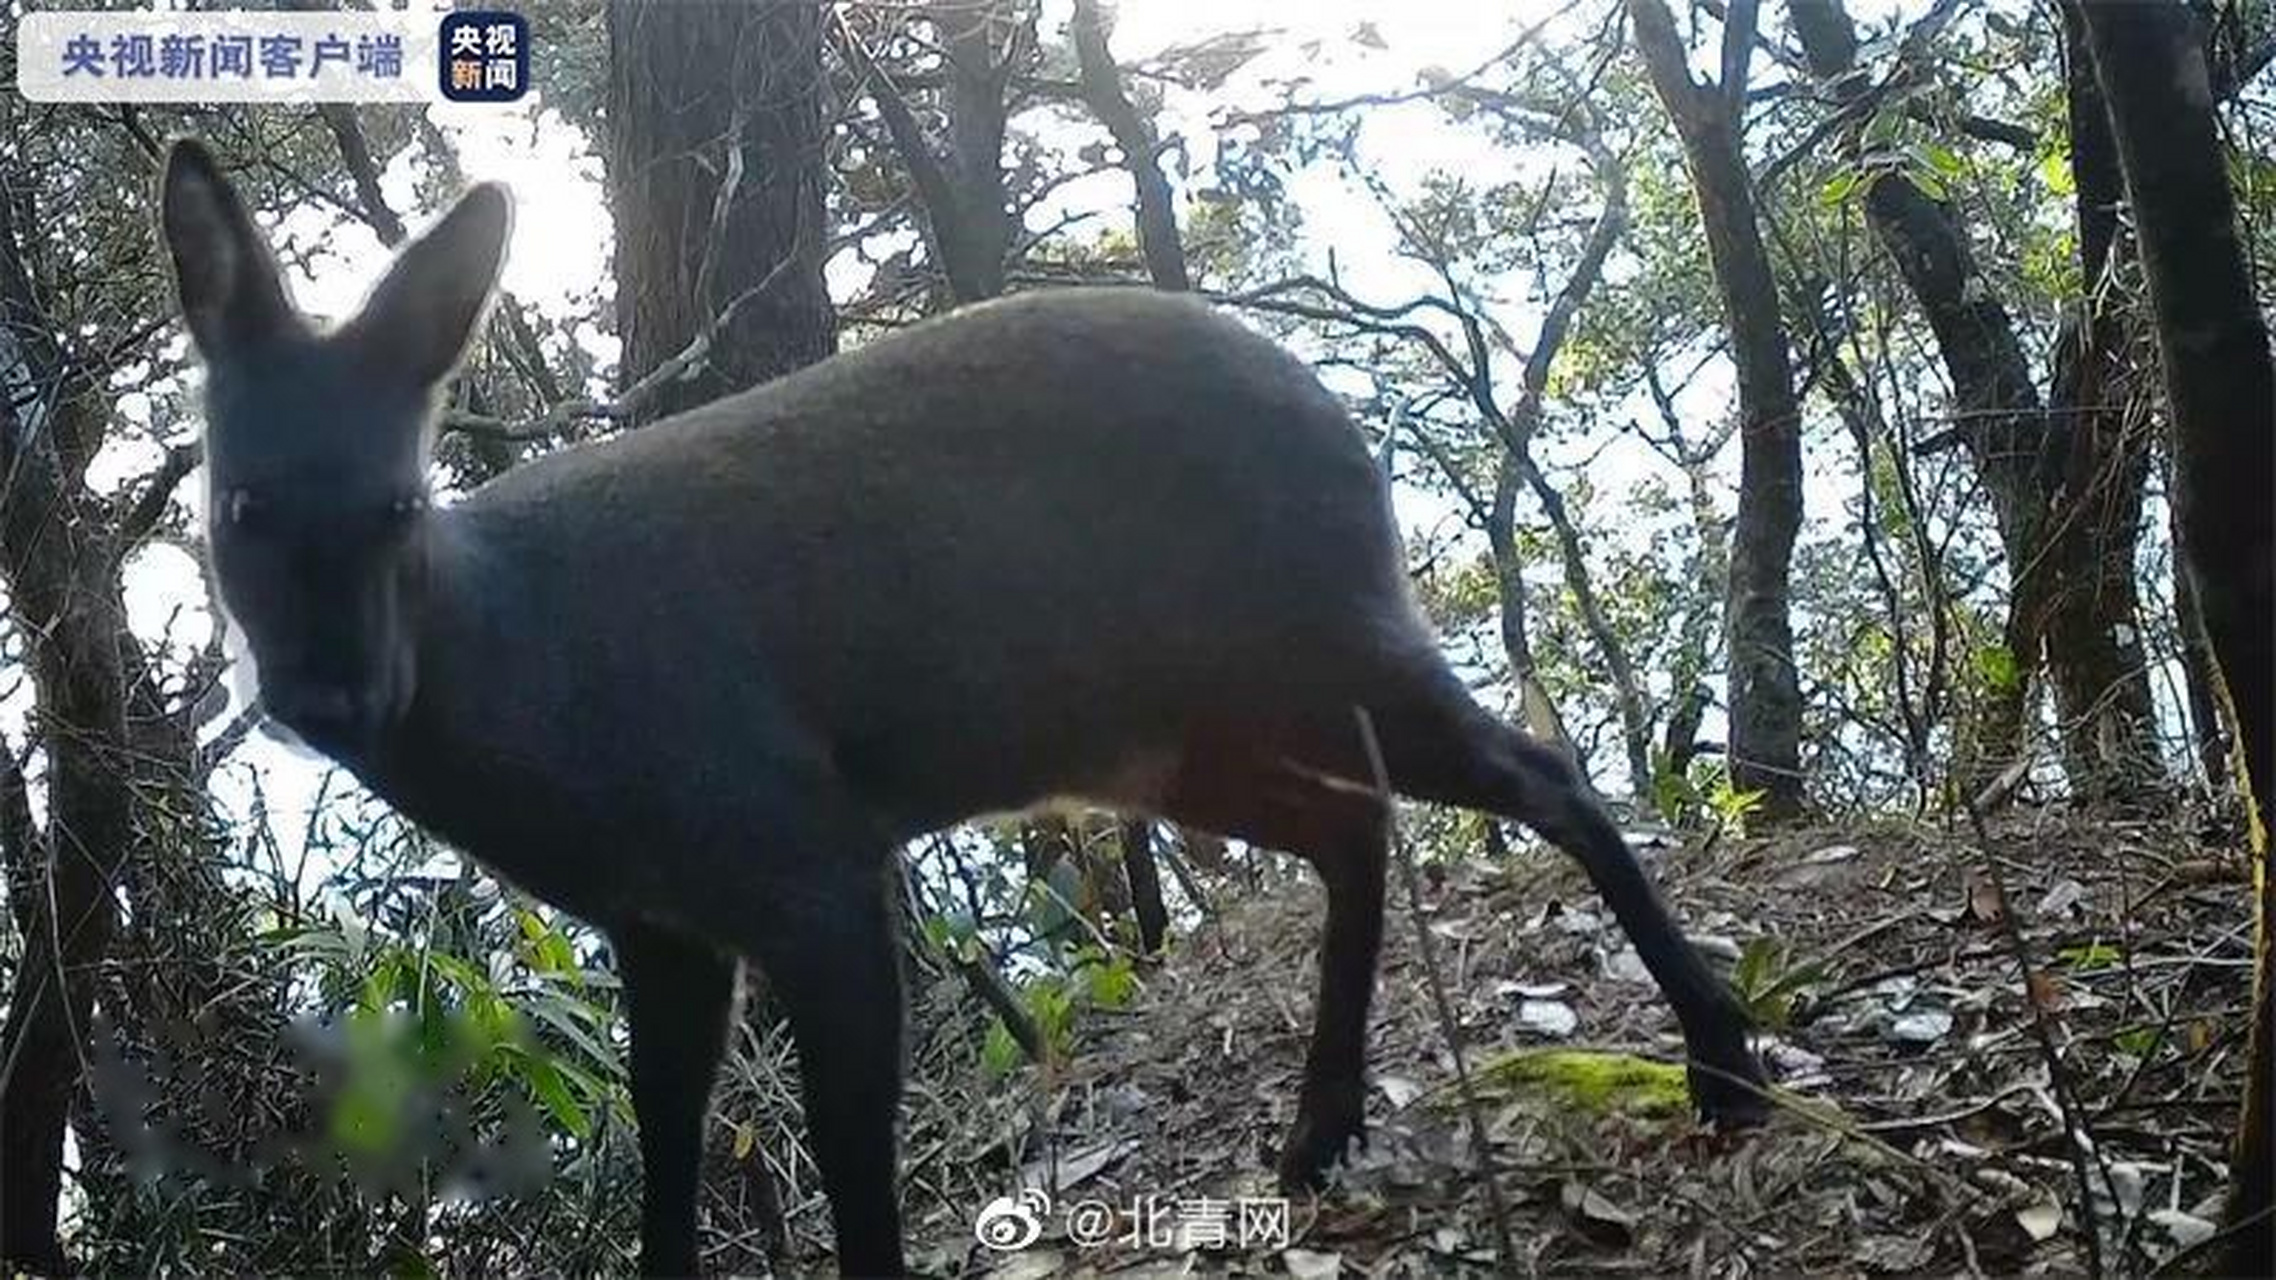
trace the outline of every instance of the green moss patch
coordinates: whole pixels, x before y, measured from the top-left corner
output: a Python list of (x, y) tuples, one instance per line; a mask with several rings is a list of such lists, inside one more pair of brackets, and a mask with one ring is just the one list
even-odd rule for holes
[(1683, 1066), (1621, 1053), (1570, 1049), (1518, 1050), (1488, 1062), (1479, 1075), (1483, 1085), (1500, 1093), (1539, 1095), (1540, 1100), (1596, 1114), (1665, 1118), (1684, 1114), (1690, 1105)]

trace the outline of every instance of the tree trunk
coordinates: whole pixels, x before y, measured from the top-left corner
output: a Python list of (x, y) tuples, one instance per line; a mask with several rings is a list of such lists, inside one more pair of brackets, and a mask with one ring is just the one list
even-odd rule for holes
[(2267, 827), (2276, 770), (2276, 510), (2268, 501), (2267, 482), (2276, 471), (2276, 375), (2243, 248), (2201, 42), (2188, 9), (2180, 4), (2092, 4), (2080, 6), (2125, 177), (2154, 310), (2172, 420), (2176, 514), (2205, 627), (2236, 727), (2256, 860), (2258, 955), (2244, 1101), (2232, 1161), (2225, 1271), (2262, 1276), (2276, 1269), (2276, 1037), (2276, 877), (2269, 876)]
[(1693, 601), (1685, 608), (1670, 669), (1670, 695), (1654, 767), (1655, 800), (1663, 815), (1674, 822), (1684, 813), (1676, 798), (1688, 795), (1690, 768), (1699, 751), (1699, 734), (1713, 695), (1702, 677), (1710, 663), (1717, 619), (1715, 592), (1728, 576), (1727, 534), (1709, 491), (1705, 458), (1687, 458), (1684, 463), (1694, 529), (1700, 542), (1693, 561)]
[[(1186, 292), (1191, 286), (1172, 190), (1159, 164), (1159, 144), (1150, 122), (1138, 112), (1125, 91), (1122, 74), (1110, 51), (1108, 26), (1096, 0), (1076, 0), (1072, 25), (1085, 101), (1115, 140), (1133, 180), (1135, 227), (1153, 285), (1165, 291)], [(1166, 935), (1168, 916), (1161, 894), (1159, 870), (1153, 856), (1152, 823), (1132, 817), (1123, 823), (1123, 855), (1142, 947), (1149, 954), (1158, 952)]]
[(1654, 804), (1670, 823), (1697, 817), (1689, 771), (1701, 748), (1699, 734), (1713, 695), (1702, 678), (1711, 664), (1720, 618), (1717, 595), (1728, 578), (1728, 528), (1716, 505), (1712, 463), (1736, 431), (1736, 420), (1728, 420), (1706, 438), (1693, 442), (1655, 367), (1646, 363), (1644, 383), (1659, 413), (1667, 439), (1666, 453), (1684, 473), (1687, 503), (1697, 543), (1689, 568), (1691, 584), (1670, 666), (1670, 696), (1654, 762)]
[(1028, 37), (1027, 26), (1011, 5), (998, 0), (937, 0), (928, 13), (947, 55), (949, 152), (947, 161), (959, 208), (961, 275), (973, 283), (957, 292), (960, 303), (997, 295), (1004, 290), (1007, 259), (1014, 230), (1002, 160), (1007, 121), (1010, 79), (1020, 63)]
[[(1876, 175), (1863, 203), (1868, 221), (1927, 320), (1953, 387), (1954, 437), (1965, 446), (1988, 495), (2011, 575), (2026, 574), (2045, 506), (2033, 482), (2032, 459), (2045, 422), (2040, 399), (2011, 316), (1974, 259), (1965, 235), (1948, 206), (1933, 199), (1899, 171)], [(2008, 636), (2023, 679), (1991, 690), (1976, 716), (1967, 758), (1958, 763), (1964, 793), (1973, 796), (2024, 752), (2031, 688), (2038, 671), (2036, 629), (2015, 626), (2024, 592), (2020, 582), (2014, 590)], [(1840, 0), (1792, 0), (1791, 18), (1813, 74), (1830, 85), (1837, 103), (1844, 107), (1863, 99), (1872, 87), (1857, 71), (1855, 27)]]
[[(1744, 84), (1701, 85), (1690, 76), (1687, 51), (1663, 0), (1631, 0), (1628, 6), (1644, 66), (1684, 145), (1737, 371), (1742, 458), (1740, 488), (1731, 543), (1727, 635), (1729, 650), (1729, 760), (1733, 787), (1763, 793), (1762, 816), (1771, 821), (1793, 820), (1805, 809), (1800, 750), (1802, 704), (1793, 653), (1789, 588), (1792, 553), (1803, 512), (1799, 411), (1775, 283), (1760, 234), (1740, 138)], [(1726, 49), (1751, 46), (1753, 33), (1740, 27), (1726, 32)], [(1725, 68), (1743, 68), (1744, 58), (1724, 57)]]
[(835, 315), (822, 276), (828, 238), (821, 169), (823, 143), (821, 44), (823, 5), (682, 0), (668, 5), (608, 0), (609, 188), (616, 229), (616, 312), (622, 351), (620, 382), (628, 386), (718, 325), (705, 362), (646, 405), (649, 416), (666, 416), (812, 363), (835, 351)]
[[(829, 356), (836, 348), (836, 315), (823, 278), (828, 236), (823, 192), (822, 5), (808, 3), (608, 0), (609, 190), (616, 228), (616, 310), (622, 349), (619, 383), (628, 387), (700, 340), (709, 339), (707, 357), (643, 408), (643, 420), (662, 417), (756, 385)], [(761, 1160), (736, 1163), (733, 1176), (747, 1180), (763, 1221), (781, 1200)], [(716, 1261), (723, 1270), (760, 1269), (766, 1260), (758, 1250)], [(744, 1016), (769, 1023), (780, 1018), (778, 1007), (754, 1001)], [(758, 1241), (763, 1251), (780, 1247), (779, 1239)]]
[(1169, 920), (1162, 894), (1159, 873), (1152, 848), (1153, 824), (1141, 818), (1124, 818), (1120, 824), (1120, 851), (1134, 916), (1138, 928), (1141, 950), (1148, 955), (1159, 954), (1166, 939)]
[[(104, 550), (82, 530), (88, 522), (70, 498), (43, 484), (26, 483), (41, 466), (22, 464), (30, 450), (0, 449), (12, 490), (5, 521), (8, 590), (21, 633), (33, 644), (32, 669), (48, 761), (46, 837), (25, 850), (9, 849), (11, 870), (31, 871), (31, 883), (11, 885), (11, 899), (32, 908), (19, 922), (26, 946), (0, 1044), (0, 1163), (7, 1171), (0, 1194), (0, 1254), (9, 1264), (46, 1272), (66, 1271), (56, 1233), (64, 1130), (80, 1074), (99, 970), (117, 927), (114, 888), (126, 865), (132, 833), (133, 798), (127, 776), (123, 680), (117, 640), (125, 619), (115, 582), (95, 572)], [(21, 442), (27, 431), (11, 408), (0, 402), (0, 431)]]
[(1601, 662), (1621, 728), (1632, 793), (1640, 799), (1651, 791), (1650, 724), (1640, 680), (1597, 592), (1585, 543), (1559, 492), (1531, 456), (1551, 370), (1583, 306), (1600, 281), (1606, 260), (1628, 228), (1625, 163), (1605, 145), (1593, 111), (1578, 100), (1545, 108), (1504, 94), (1482, 99), (1498, 110), (1531, 118), (1585, 152), (1604, 199), (1572, 269), (1543, 316), (1520, 375), (1518, 400), (1508, 411), (1501, 407), (1491, 356), (1494, 345), (1477, 313), (1458, 310), (1469, 362), (1440, 357), (1501, 448), (1495, 493), (1490, 503), (1471, 491), (1458, 464), (1424, 439), (1424, 446), (1468, 502), (1487, 535), (1496, 570), (1502, 637), (1526, 724), (1534, 735), (1563, 749), (1587, 778), (1589, 768), (1538, 675), (1527, 634), (1527, 602), (1515, 542), (1515, 499), (1520, 484), (1533, 494), (1550, 526), (1576, 610)]
[(29, 647), (38, 731), (47, 756), (45, 831), (33, 826), (26, 803), (7, 824), (6, 862), (24, 948), (0, 1044), (0, 1264), (53, 1274), (68, 1271), (57, 1232), (64, 1133), (81, 1074), (99, 972), (118, 928), (115, 890), (128, 862), (136, 822), (121, 643), (125, 617), (107, 505), (84, 486), (84, 472), (104, 433), (99, 392), (68, 360), (36, 298), (8, 200), (0, 199), (0, 384), (36, 389), (32, 397), (0, 396), (0, 572), (18, 631)]
[[(854, 50), (874, 87), (881, 115), (923, 204), (932, 249), (957, 304), (983, 300), (1003, 292), (1014, 226), (1002, 161), (1011, 79), (1030, 51), (1030, 22), (1004, 0), (938, 0), (926, 12), (945, 52), (948, 153), (937, 155), (911, 108), (864, 50)], [(1170, 189), (1155, 160), (1151, 130), (1124, 94), (1096, 5), (1077, 4), (1075, 25), (1085, 97), (1121, 146), (1136, 185), (1139, 236), (1157, 287), (1181, 291), (1189, 287)], [(1148, 822), (1128, 818), (1121, 827), (1122, 869), (1144, 950), (1151, 953), (1160, 947), (1168, 926)], [(1030, 867), (1031, 877), (1049, 869)]]
[[(1960, 763), (1962, 789), (1971, 796), (2023, 754), (2033, 690), (2045, 671), (2064, 727), (2064, 762), (2075, 792), (2090, 798), (2136, 793), (2161, 781), (2148, 670), (2140, 645), (2132, 556), (2138, 536), (2144, 453), (2121, 415), (2062, 406), (2098, 406), (2118, 349), (2116, 326), (2099, 312), (2056, 377), (2056, 412), (2044, 409), (2010, 313), (1976, 262), (1956, 214), (1899, 171), (1876, 174), (1863, 202), (1867, 219), (1927, 320), (1952, 385), (1953, 439), (1965, 447), (1989, 497), (2012, 582), (2006, 640), (2022, 680), (1990, 691), (1978, 714), (1968, 758)], [(2072, 102), (2083, 255), (2090, 285), (2100, 278), (2112, 242), (2115, 175), (2090, 78), (2082, 96), (2074, 79)], [(1872, 86), (1857, 72), (1855, 27), (1840, 0), (1794, 0), (1791, 19), (1812, 70), (1843, 108), (1864, 101)]]
[(2165, 784), (2147, 656), (2141, 641), (2136, 563), (2149, 458), (2146, 422), (2127, 408), (2128, 324), (2109, 285), (2121, 247), (2116, 210), (2124, 194), (2108, 118), (2074, 5), (2065, 4), (2067, 92), (2085, 297), (2080, 318), (2057, 353), (2047, 435), (2036, 455), (2036, 487), (2044, 506), (2032, 556), (2043, 570), (2027, 596), (2040, 606), (2026, 622), (2041, 643), (2055, 693), (2065, 768), (2075, 793), (2093, 803), (2136, 803)]
[(1598, 651), (1621, 728), (1621, 738), (1632, 794), (1639, 798), (1648, 795), (1652, 786), (1650, 724), (1644, 704), (1643, 689), (1623, 644), (1595, 590), (1594, 578), (1579, 530), (1568, 513), (1562, 493), (1552, 485), (1527, 451), (1509, 458), (1507, 465), (1527, 483), (1551, 526), (1568, 588), (1572, 591), (1577, 612)]
[[(2228, 742), (2221, 705), (2219, 672), (2205, 630), (2187, 555), (2182, 551), (2183, 535), (2178, 514), (2169, 500), (2168, 507), (2170, 538), (2174, 550), (2175, 626), (2179, 638), (2192, 748), (2206, 788), (2217, 797), (2232, 776), (2228, 760)], [(2168, 476), (2168, 493), (2172, 493), (2172, 477)]]

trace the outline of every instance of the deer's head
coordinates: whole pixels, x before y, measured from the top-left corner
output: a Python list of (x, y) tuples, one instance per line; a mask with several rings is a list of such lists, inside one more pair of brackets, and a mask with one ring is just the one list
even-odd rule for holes
[(184, 319), (206, 367), (205, 460), (209, 549), (221, 601), (250, 644), (265, 712), (314, 745), (347, 757), (369, 747), (409, 707), (417, 679), (415, 643), (433, 526), (426, 518), (429, 449), (441, 390), (480, 322), (501, 262), (510, 222), (509, 201), (496, 185), (475, 186), (434, 228), (405, 248), (354, 318), (322, 332), (298, 312), (248, 211), (202, 145), (184, 141), (169, 150), (161, 189), (162, 234), (170, 252)]

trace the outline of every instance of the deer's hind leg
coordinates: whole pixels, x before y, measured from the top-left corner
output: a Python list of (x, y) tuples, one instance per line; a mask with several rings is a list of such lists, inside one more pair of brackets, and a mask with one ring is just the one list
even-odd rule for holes
[(1325, 716), (1298, 722), (1212, 726), (1189, 733), (1163, 807), (1175, 821), (1301, 856), (1321, 875), (1327, 894), (1327, 918), (1321, 942), (1318, 1003), (1295, 1122), (1277, 1163), (1281, 1183), (1292, 1190), (1317, 1189), (1354, 1140), (1363, 1140), (1367, 1027), (1382, 935), (1387, 838), (1384, 803), (1368, 782), (1356, 720)]
[(1497, 720), (1477, 705), (1449, 673), (1426, 673), (1413, 697), (1381, 709), (1374, 715), (1394, 787), (1403, 795), (1502, 815), (1522, 822), (1578, 861), (1664, 994), (1684, 1033), (1691, 1095), (1704, 1118), (1733, 1127), (1760, 1123), (1768, 1109), (1763, 1072), (1748, 1042), (1749, 1019), (1733, 995), (1694, 949), (1608, 813), (1564, 756)]

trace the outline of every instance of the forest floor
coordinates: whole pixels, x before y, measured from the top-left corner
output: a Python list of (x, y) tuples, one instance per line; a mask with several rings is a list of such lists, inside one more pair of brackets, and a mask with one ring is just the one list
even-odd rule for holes
[[(1781, 1095), (1770, 1125), (1738, 1136), (1703, 1132), (1681, 1103), (1674, 1022), (1577, 867), (1544, 852), (1421, 872), (1423, 915), (1466, 1050), (1475, 1106), (1464, 1106), (1397, 870), (1371, 1038), (1370, 1145), (1328, 1194), (1287, 1204), (1285, 1241), (1275, 1229), (1271, 1160), (1291, 1115), (1308, 1027), (1320, 897), (1312, 886), (1232, 895), (1172, 950), (1125, 1009), (1082, 1014), (1077, 1052), (1055, 1078), (932, 1103), (979, 1129), (1020, 1130), (1021, 1184), (1054, 1186), (1038, 1240), (1014, 1253), (974, 1243), (974, 1200), (926, 1196), (925, 1165), (966, 1144), (913, 1123), (909, 1148), (912, 1263), (940, 1275), (1338, 1274), (1375, 1276), (1579, 1272), (1647, 1275), (2141, 1273), (2210, 1232), (2241, 1075), (2252, 936), (2245, 868), (2233, 839), (2202, 830), (2194, 817), (2098, 822), (2047, 811), (2006, 816), (1985, 833), (1923, 825), (1832, 828), (1644, 854), (1695, 940), (1727, 962), (1763, 1025), (1759, 1043)], [(1483, 1123), (1499, 1206), (1480, 1171), (1473, 1117)]]

